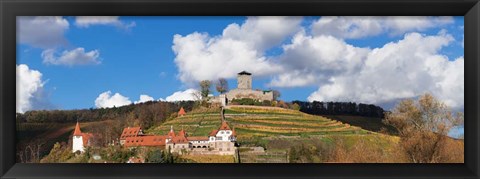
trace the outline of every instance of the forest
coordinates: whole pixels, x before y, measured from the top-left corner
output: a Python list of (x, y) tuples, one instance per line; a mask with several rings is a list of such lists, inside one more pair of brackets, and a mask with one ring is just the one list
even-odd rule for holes
[(378, 106), (371, 104), (366, 104), (360, 103), (358, 104), (354, 102), (324, 102), (314, 101), (312, 102), (296, 101), (291, 102), (300, 105), (300, 111), (310, 114), (319, 115), (352, 115), (368, 117), (383, 118), (386, 111), (382, 108)]

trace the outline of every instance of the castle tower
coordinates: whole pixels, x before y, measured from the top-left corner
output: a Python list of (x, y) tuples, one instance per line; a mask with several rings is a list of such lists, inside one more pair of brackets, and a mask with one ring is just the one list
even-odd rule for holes
[(73, 153), (77, 151), (84, 152), (84, 146), (83, 137), (82, 133), (80, 129), (79, 123), (77, 121), (75, 128), (73, 136), (73, 140), (72, 151)]
[(237, 81), (237, 88), (240, 89), (251, 89), (252, 87), (252, 80), (251, 73), (245, 72), (247, 71), (243, 71), (239, 73), (238, 72)]

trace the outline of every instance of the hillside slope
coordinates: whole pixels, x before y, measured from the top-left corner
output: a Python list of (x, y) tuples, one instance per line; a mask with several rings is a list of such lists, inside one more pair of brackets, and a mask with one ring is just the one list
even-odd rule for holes
[[(268, 152), (248, 158), (254, 158), (253, 162), (267, 162), (275, 160), (288, 158), (288, 152), (291, 147), (304, 144), (316, 144), (320, 142), (332, 144), (338, 140), (342, 140), (349, 147), (353, 146), (360, 140), (369, 142), (368, 145), (377, 146), (386, 150), (393, 150), (394, 144), (398, 141), (398, 137), (381, 134), (365, 130), (359, 127), (354, 126), (321, 116), (311, 115), (298, 111), (275, 107), (239, 106), (228, 106), (225, 110), (225, 118), (229, 125), (235, 129), (237, 134), (237, 140), (241, 148), (248, 147), (255, 147), (260, 146), (265, 148)], [(221, 122), (220, 109), (210, 109), (208, 110), (200, 110), (187, 112), (184, 116), (177, 117), (162, 124), (145, 131), (147, 133), (164, 135), (169, 131), (171, 126), (177, 131), (183, 129), (191, 136), (207, 136), (213, 130), (218, 128)], [(248, 151), (251, 149), (239, 150), (242, 151)], [(283, 153), (282, 157), (277, 154)]]
[[(319, 116), (306, 114), (298, 111), (275, 107), (239, 106), (229, 106), (225, 111), (225, 117), (230, 126), (235, 128), (237, 132), (239, 141), (253, 137), (307, 136), (322, 135), (347, 134), (366, 134), (369, 132), (358, 127), (348, 125), (338, 121)], [(199, 136), (207, 136), (211, 130), (218, 128), (221, 122), (220, 109), (207, 112), (202, 112), (194, 111), (166, 122), (148, 131), (157, 134), (163, 134), (169, 131), (171, 125), (176, 130), (184, 129), (189, 135)]]

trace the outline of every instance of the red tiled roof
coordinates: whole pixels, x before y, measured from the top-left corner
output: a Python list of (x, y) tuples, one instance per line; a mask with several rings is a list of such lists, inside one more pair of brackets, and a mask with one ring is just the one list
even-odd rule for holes
[(231, 130), (231, 129), (226, 122), (227, 121), (222, 121), (222, 123), (219, 129), (217, 130)]
[(177, 143), (175, 144), (182, 143), (188, 143), (188, 141), (186, 137), (184, 136), (175, 136), (177, 137), (173, 137), (168, 143)]
[(186, 113), (183, 107), (181, 107), (178, 113), (178, 116), (182, 116), (186, 114)]
[(187, 137), (187, 140), (190, 141), (208, 141), (209, 139), (208, 137), (204, 136), (190, 136), (192, 137)]
[(89, 133), (82, 133), (81, 136), (82, 136), (83, 144), (84, 146), (88, 146), (88, 142), (92, 137), (93, 139), (93, 134)]
[(172, 131), (171, 131), (167, 134), (169, 137), (173, 137), (172, 138), (176, 136), (174, 132)]
[(81, 136), (82, 134), (81, 130), (80, 129), (79, 123), (77, 122), (75, 127), (73, 135), (76, 136)]
[(218, 131), (219, 130), (212, 130), (209, 135), (210, 136), (216, 136), (216, 135)]
[(179, 131), (178, 135), (181, 136), (186, 136), (186, 132), (182, 129), (183, 130)]
[(164, 146), (165, 144), (166, 136), (159, 136), (151, 135), (149, 136), (143, 136), (131, 137), (127, 137), (125, 140), (125, 144), (123, 144), (127, 147), (138, 146)]
[(137, 137), (139, 132), (142, 129), (139, 127), (127, 127), (129, 128), (124, 128), (124, 129), (121, 135), (120, 140), (123, 140), (129, 137)]

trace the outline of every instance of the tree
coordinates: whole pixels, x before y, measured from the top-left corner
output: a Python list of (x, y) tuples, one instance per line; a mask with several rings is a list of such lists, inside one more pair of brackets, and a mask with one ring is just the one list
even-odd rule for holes
[(219, 78), (216, 84), (216, 90), (220, 93), (222, 94), (228, 91), (228, 84), (227, 80), (223, 78)]
[(208, 96), (209, 92), (210, 94), (211, 82), (208, 80), (204, 80), (200, 82), (201, 94), (203, 98), (209, 97)]
[(273, 100), (275, 101), (279, 99), (281, 95), (281, 93), (277, 90), (272, 90), (273, 96)]
[(146, 157), (146, 162), (151, 163), (167, 163), (168, 159), (163, 151), (158, 149), (153, 150), (149, 151)]
[(450, 139), (447, 135), (452, 128), (463, 123), (463, 114), (461, 113), (453, 114), (448, 106), (428, 93), (421, 96), (418, 101), (416, 101), (409, 99), (401, 101), (394, 109), (393, 111), (385, 114), (385, 123), (392, 126), (397, 129), (401, 138), (400, 144), (408, 156), (410, 161), (416, 163), (437, 163), (446, 161), (447, 154), (441, 152), (446, 150), (444, 149), (447, 143)]

